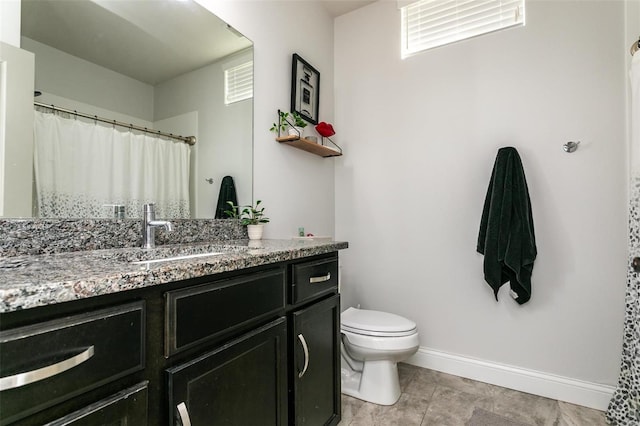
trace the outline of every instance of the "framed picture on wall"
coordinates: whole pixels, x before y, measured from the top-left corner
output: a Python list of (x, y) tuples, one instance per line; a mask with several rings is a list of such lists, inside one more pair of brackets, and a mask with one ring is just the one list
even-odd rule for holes
[(319, 97), (320, 73), (306, 61), (297, 54), (294, 53), (292, 63), (292, 77), (291, 100), (291, 111), (299, 113), (301, 117), (313, 124), (318, 124)]

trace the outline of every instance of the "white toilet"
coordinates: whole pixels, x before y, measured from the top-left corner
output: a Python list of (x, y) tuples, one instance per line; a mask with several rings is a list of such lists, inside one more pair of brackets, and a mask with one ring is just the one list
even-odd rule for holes
[(360, 309), (350, 307), (341, 314), (341, 332), (342, 336), (341, 355), (341, 373), (342, 393), (366, 401), (382, 405), (393, 405), (399, 398), (401, 393), (397, 368), (397, 362), (405, 360), (415, 353), (419, 346), (418, 334), (416, 325), (413, 321), (394, 314), (384, 312)]

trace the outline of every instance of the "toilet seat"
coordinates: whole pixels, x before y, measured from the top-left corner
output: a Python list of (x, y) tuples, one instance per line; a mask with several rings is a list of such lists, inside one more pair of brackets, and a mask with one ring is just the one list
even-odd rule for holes
[(396, 337), (409, 336), (417, 333), (417, 327), (415, 322), (395, 314), (371, 310), (357, 309), (350, 307), (341, 314), (341, 329), (348, 332), (367, 336), (390, 337)]

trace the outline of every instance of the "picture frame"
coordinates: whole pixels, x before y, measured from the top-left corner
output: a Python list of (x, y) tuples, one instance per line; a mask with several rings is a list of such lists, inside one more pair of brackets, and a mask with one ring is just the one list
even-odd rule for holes
[(320, 84), (320, 72), (297, 54), (294, 52), (292, 60), (292, 75), (291, 98), (291, 111), (296, 112), (304, 119), (313, 124), (318, 124)]

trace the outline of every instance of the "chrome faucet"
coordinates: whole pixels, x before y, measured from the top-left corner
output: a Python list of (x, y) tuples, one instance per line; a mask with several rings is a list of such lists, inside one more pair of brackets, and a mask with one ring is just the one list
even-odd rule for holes
[(164, 220), (156, 220), (155, 213), (155, 203), (144, 204), (143, 213), (143, 233), (142, 248), (149, 249), (155, 248), (155, 228), (160, 226), (164, 227), (167, 232), (171, 232), (173, 229), (171, 222)]

